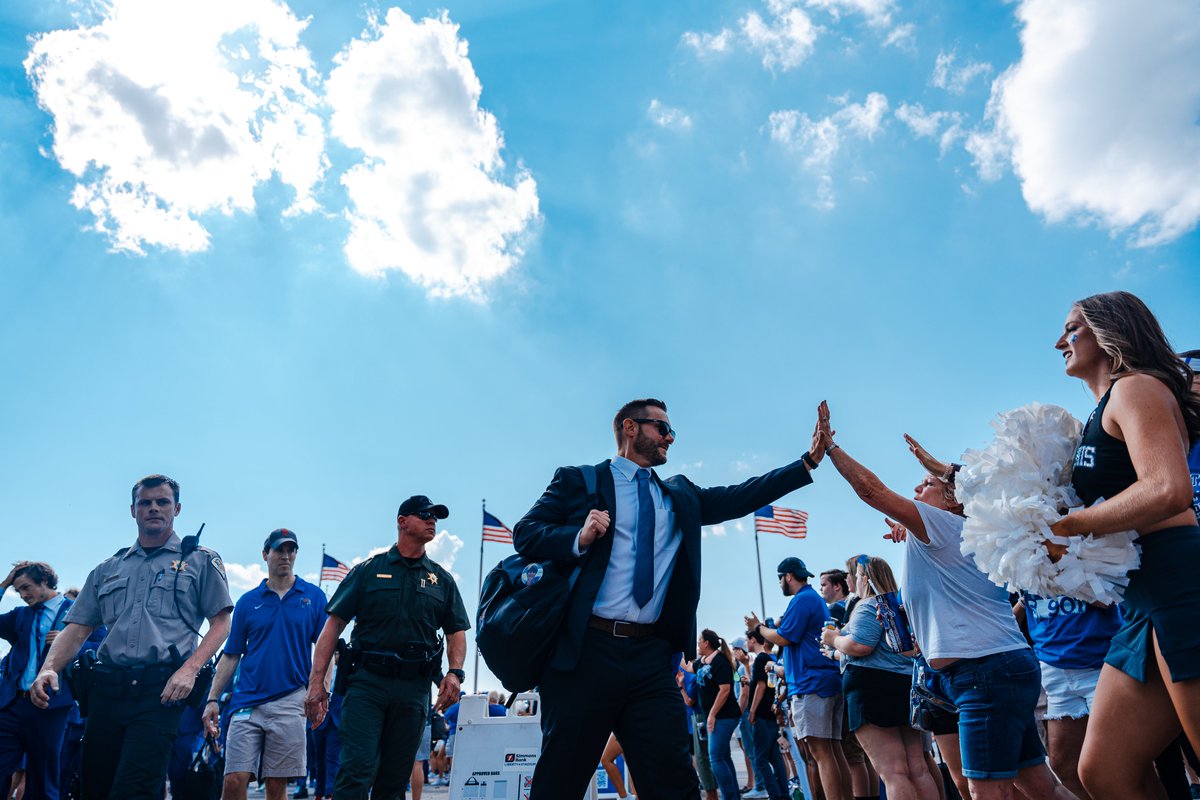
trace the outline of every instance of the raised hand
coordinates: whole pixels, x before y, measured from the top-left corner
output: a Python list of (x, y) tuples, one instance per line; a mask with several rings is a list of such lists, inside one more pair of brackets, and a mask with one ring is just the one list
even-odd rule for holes
[(904, 439), (910, 450), (926, 470), (931, 474), (944, 479), (948, 479), (951, 465), (937, 459), (931, 454), (912, 437), (906, 433)]

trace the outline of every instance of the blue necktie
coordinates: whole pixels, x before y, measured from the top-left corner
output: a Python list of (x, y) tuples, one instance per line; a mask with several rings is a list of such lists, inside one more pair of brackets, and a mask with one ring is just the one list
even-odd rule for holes
[(652, 599), (654, 586), (654, 567), (653, 562), (655, 523), (655, 511), (649, 487), (650, 471), (644, 468), (639, 468), (636, 473), (638, 488), (638, 509), (635, 545), (636, 550), (633, 586), (633, 596), (639, 607), (644, 607)]

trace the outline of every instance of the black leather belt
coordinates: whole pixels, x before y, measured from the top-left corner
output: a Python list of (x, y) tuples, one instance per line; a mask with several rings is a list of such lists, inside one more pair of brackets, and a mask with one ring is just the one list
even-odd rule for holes
[(627, 622), (607, 619), (593, 615), (588, 619), (588, 627), (602, 631), (618, 638), (643, 638), (651, 635), (653, 631), (653, 624)]

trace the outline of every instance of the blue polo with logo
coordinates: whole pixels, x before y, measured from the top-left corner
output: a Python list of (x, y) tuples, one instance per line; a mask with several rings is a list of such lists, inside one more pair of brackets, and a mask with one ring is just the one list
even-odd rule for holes
[(307, 685), (312, 663), (312, 646), (316, 641), (325, 622), (326, 597), (318, 587), (297, 576), (294, 585), (282, 598), (263, 581), (259, 586), (245, 593), (235, 604), (229, 637), (225, 647), (226, 654), (241, 656), (237, 680), (229, 707), (235, 709), (254, 707), (288, 694)]
[(841, 676), (836, 662), (821, 653), (818, 641), (825, 621), (828, 615), (828, 608), (821, 597), (812, 586), (806, 584), (793, 597), (779, 622), (778, 633), (792, 643), (783, 648), (783, 659), (789, 696), (812, 694), (822, 697), (829, 697), (841, 692)]

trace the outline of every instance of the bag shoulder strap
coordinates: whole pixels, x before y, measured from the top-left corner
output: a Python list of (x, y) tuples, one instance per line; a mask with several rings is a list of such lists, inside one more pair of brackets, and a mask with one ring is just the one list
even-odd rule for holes
[(597, 471), (595, 465), (585, 464), (577, 467), (581, 473), (584, 480), (587, 497), (587, 501), (589, 508), (595, 508), (598, 502), (597, 481)]
[[(587, 497), (586, 502), (589, 509), (599, 508), (597, 465), (584, 464), (576, 467), (580, 472), (583, 478)], [(581, 572), (583, 565), (587, 558), (586, 553), (583, 558), (579, 559), (569, 578), (569, 586), (573, 588)]]

